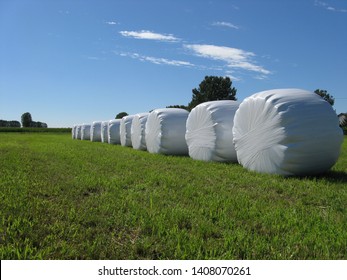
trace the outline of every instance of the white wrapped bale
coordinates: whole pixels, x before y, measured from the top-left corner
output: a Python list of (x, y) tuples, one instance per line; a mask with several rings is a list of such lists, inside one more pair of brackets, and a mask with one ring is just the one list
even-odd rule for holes
[(132, 121), (134, 117), (134, 115), (127, 115), (129, 116), (125, 116), (121, 119), (120, 126), (120, 137), (121, 145), (124, 146), (132, 147), (131, 136), (131, 129)]
[(92, 123), (90, 130), (90, 140), (93, 142), (101, 142), (101, 126), (102, 122), (100, 121), (96, 121)]
[(108, 142), (108, 127), (109, 121), (103, 121), (101, 124), (101, 142), (106, 143)]
[(113, 119), (115, 120), (110, 120), (108, 126), (108, 143), (111, 144), (121, 144), (120, 139), (120, 126), (121, 120), (119, 119)]
[(194, 159), (206, 161), (233, 162), (237, 162), (237, 157), (233, 142), (233, 135), (232, 131), (234, 122), (234, 115), (240, 104), (239, 102), (228, 100), (223, 101), (213, 101), (200, 104), (193, 109), (189, 115), (187, 121), (186, 133), (185, 137), (187, 142), (190, 157)]
[(74, 125), (73, 124), (71, 132), (72, 134), (72, 139), (76, 139), (76, 127), (78, 126)]
[(165, 109), (157, 109), (151, 112), (148, 117), (145, 131), (146, 135), (145, 139), (146, 139), (147, 150), (151, 153), (157, 153), (171, 155), (188, 155), (188, 148), (185, 140), (186, 124), (189, 112), (185, 110), (181, 109), (173, 108), (167, 108)]
[(233, 132), (238, 161), (247, 169), (263, 173), (269, 173), (285, 175), (308, 175), (321, 173), (326, 171), (334, 165), (338, 159), (343, 138), (342, 130), (339, 126), (337, 117), (331, 105), (325, 101), (315, 93), (298, 89), (278, 89), (261, 92), (253, 95), (243, 101), (235, 115)]
[(77, 137), (75, 139), (81, 140), (81, 131), (82, 125), (77, 125), (76, 128), (76, 133), (75, 137)]
[(90, 140), (91, 138), (90, 133), (91, 129), (91, 125), (89, 124), (83, 124), (81, 127), (81, 140)]
[(145, 150), (147, 149), (145, 137), (145, 129), (147, 120), (149, 113), (142, 113), (140, 114), (136, 114), (133, 119), (131, 127), (131, 139), (133, 148), (139, 150)]

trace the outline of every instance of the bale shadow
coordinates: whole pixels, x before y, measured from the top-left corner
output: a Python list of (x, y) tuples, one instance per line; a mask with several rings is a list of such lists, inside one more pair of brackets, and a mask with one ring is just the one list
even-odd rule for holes
[(332, 183), (346, 183), (346, 187), (347, 185), (347, 172), (339, 171), (333, 171), (331, 170), (324, 173), (316, 175), (306, 176), (299, 176), (297, 177), (298, 179), (319, 180), (323, 179), (328, 181)]

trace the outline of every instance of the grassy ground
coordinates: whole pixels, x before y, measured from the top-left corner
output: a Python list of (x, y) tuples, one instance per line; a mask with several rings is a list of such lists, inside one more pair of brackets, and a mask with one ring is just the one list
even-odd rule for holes
[(0, 127), (0, 133), (3, 132), (13, 132), (30, 133), (37, 132), (42, 133), (42, 132), (61, 133), (71, 133), (71, 128), (44, 128), (26, 127)]
[(176, 157), (156, 155), (123, 147), (85, 141), (71, 140), (70, 134), (0, 133), (0, 259), (347, 259), (347, 142), (345, 137), (342, 155), (331, 171), (321, 176), (300, 178), (287, 178), (250, 172), (235, 164), (207, 163), (193, 160), (187, 157)]

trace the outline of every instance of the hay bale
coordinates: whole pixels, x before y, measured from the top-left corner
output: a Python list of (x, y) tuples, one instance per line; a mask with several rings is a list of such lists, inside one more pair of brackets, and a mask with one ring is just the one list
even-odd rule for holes
[(76, 138), (75, 139), (81, 140), (81, 131), (82, 125), (77, 125), (76, 128), (76, 132), (75, 136)]
[(102, 122), (100, 121), (94, 121), (91, 126), (90, 135), (90, 140), (93, 142), (101, 142), (101, 126)]
[(89, 124), (83, 124), (81, 127), (81, 140), (90, 140), (91, 138), (90, 131), (91, 133), (91, 125)]
[(325, 101), (315, 93), (299, 89), (278, 89), (261, 92), (253, 95), (243, 101), (235, 115), (233, 132), (234, 142), (238, 160), (247, 169), (259, 172), (286, 175), (304, 175), (317, 174), (326, 171), (334, 165), (338, 159), (343, 138), (338, 119), (331, 105)]
[(134, 117), (134, 115), (127, 115), (129, 116), (125, 116), (121, 119), (120, 126), (120, 137), (121, 145), (124, 146), (132, 147), (131, 136), (131, 129), (132, 121)]
[(171, 155), (188, 155), (188, 148), (185, 140), (186, 124), (189, 112), (185, 110), (181, 109), (173, 108), (166, 108), (164, 109), (158, 109), (154, 110), (149, 114), (146, 125), (145, 134), (147, 149), (150, 153), (157, 153)]
[(145, 137), (145, 129), (147, 120), (149, 113), (139, 113), (141, 114), (136, 114), (133, 119), (131, 129), (131, 139), (133, 148), (139, 150), (147, 150), (146, 142)]
[(108, 126), (108, 143), (111, 144), (121, 144), (120, 139), (120, 124), (121, 120), (119, 119), (113, 119), (115, 120), (110, 120)]
[(72, 128), (71, 133), (72, 133), (71, 137), (72, 135), (72, 139), (76, 139), (76, 131), (77, 125), (73, 125)]
[(228, 100), (222, 101), (213, 101), (200, 104), (191, 111), (187, 120), (187, 128), (185, 137), (187, 142), (190, 157), (197, 160), (227, 162), (237, 162), (236, 152), (234, 147), (232, 130), (234, 122), (234, 115), (239, 106), (239, 102)]
[(109, 121), (102, 121), (101, 126), (101, 142), (106, 143), (108, 142), (108, 127)]

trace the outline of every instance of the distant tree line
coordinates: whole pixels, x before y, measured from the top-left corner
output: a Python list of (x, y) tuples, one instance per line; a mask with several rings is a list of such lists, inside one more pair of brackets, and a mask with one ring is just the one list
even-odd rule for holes
[(0, 121), (0, 127), (21, 127), (21, 125), (19, 121), (11, 120), (13, 121), (1, 120)]
[[(48, 124), (40, 121), (33, 121), (30, 113), (28, 111), (21, 116), (22, 127), (27, 127), (44, 128), (48, 128)], [(13, 120), (9, 121), (5, 120), (0, 120), (0, 127), (21, 127), (21, 123), (18, 121)]]
[(48, 128), (48, 125), (46, 123), (38, 121), (39, 122), (32, 121), (30, 125), (30, 127), (44, 128)]
[(31, 114), (29, 112), (25, 112), (27, 113), (22, 114), (21, 118), (22, 126), (25, 127), (31, 127), (42, 128), (46, 128), (49, 126), (46, 123), (38, 121), (33, 121), (32, 118)]

